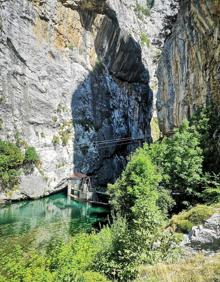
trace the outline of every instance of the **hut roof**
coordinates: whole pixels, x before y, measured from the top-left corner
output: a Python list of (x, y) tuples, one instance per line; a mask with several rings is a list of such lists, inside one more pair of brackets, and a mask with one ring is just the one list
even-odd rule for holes
[(72, 180), (76, 179), (74, 180), (81, 179), (89, 177), (85, 174), (83, 174), (79, 172), (75, 172), (68, 178), (70, 179), (74, 179)]

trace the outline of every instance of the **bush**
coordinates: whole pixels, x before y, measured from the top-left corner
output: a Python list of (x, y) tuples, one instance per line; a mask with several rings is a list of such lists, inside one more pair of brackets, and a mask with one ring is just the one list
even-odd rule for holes
[(136, 267), (137, 265), (137, 250), (134, 251), (132, 247), (132, 242), (129, 230), (127, 226), (127, 221), (119, 216), (114, 222), (109, 230), (110, 232), (110, 244), (104, 248), (100, 253), (98, 253), (94, 262), (94, 268), (105, 275), (110, 279), (115, 281), (129, 281), (135, 278), (137, 273)]
[(35, 148), (33, 147), (28, 147), (25, 152), (25, 162), (28, 163), (35, 163), (35, 164), (39, 161), (39, 157), (37, 153)]
[[(30, 281), (42, 282), (46, 281), (49, 282), (58, 281), (62, 282), (66, 281), (83, 282), (97, 281), (98, 282), (109, 282), (106, 278), (92, 269), (92, 263), (97, 253), (99, 252), (103, 245), (102, 243), (103, 239), (102, 234), (78, 234), (73, 239), (68, 242), (52, 241), (45, 255), (35, 252), (37, 251), (29, 250), (27, 254), (23, 252), (19, 246), (13, 251), (15, 252), (6, 255), (1, 249), (0, 252), (0, 277), (5, 279), (0, 280), (9, 282), (20, 281), (32, 282)], [(104, 234), (106, 234), (104, 229)]]
[(85, 272), (83, 275), (83, 282), (110, 282), (109, 280), (102, 275), (96, 272), (91, 272), (91, 271), (89, 272)]
[(158, 188), (159, 196), (157, 202), (157, 204), (160, 209), (163, 213), (163, 214), (168, 215), (168, 214), (172, 209), (175, 204), (175, 202), (171, 195), (171, 191), (163, 188), (164, 187), (160, 187)]
[(23, 163), (24, 159), (24, 156), (19, 148), (14, 144), (7, 141), (4, 141), (0, 140), (0, 180), (2, 184), (5, 189), (14, 187), (14, 186), (18, 184), (19, 174), (19, 169)]

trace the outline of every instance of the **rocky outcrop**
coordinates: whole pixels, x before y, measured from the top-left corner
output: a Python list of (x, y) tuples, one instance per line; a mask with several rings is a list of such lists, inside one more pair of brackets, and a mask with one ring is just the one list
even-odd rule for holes
[(165, 134), (169, 134), (174, 127), (178, 127), (181, 123), (183, 119), (191, 117), (195, 110), (211, 101), (217, 106), (219, 112), (220, 100), (219, 90), (220, 88), (220, 70), (219, 66), (220, 50), (220, 8), (218, 0), (206, 1), (186, 0), (188, 1), (181, 1), (181, 5), (176, 24), (173, 26), (172, 33), (166, 41), (157, 72), (159, 83), (159, 87), (157, 97), (157, 106), (160, 129)]
[(191, 251), (220, 251), (220, 214), (218, 213), (217, 213), (213, 215), (203, 224), (205, 225), (197, 226), (193, 227), (191, 233), (190, 231), (189, 235), (185, 235), (185, 238), (182, 244), (182, 245), (187, 247), (191, 249)]
[[(149, 86), (149, 71), (154, 72), (153, 54), (158, 54), (158, 49), (151, 44), (152, 38), (158, 37), (162, 27), (162, 20), (169, 11), (169, 1), (157, 1), (152, 9), (147, 8), (146, 1), (84, 0), (77, 1), (69, 0), (10, 0), (0, 2), (0, 65), (1, 69), (0, 92), (0, 138), (20, 143), (24, 147), (28, 145), (35, 147), (40, 156), (41, 166), (33, 170), (31, 174), (22, 173), (19, 190), (5, 194), (1, 198), (39, 197), (60, 189), (60, 183), (75, 170), (91, 175), (97, 185), (104, 185), (118, 176), (126, 162), (126, 155), (135, 148), (137, 144), (123, 144), (119, 146), (115, 143), (108, 144), (108, 146), (98, 145), (97, 141), (128, 137), (135, 138), (141, 137), (149, 141), (151, 137), (149, 125), (152, 113), (152, 92)], [(162, 10), (161, 17), (155, 22)], [(153, 26), (152, 32), (148, 30)]]

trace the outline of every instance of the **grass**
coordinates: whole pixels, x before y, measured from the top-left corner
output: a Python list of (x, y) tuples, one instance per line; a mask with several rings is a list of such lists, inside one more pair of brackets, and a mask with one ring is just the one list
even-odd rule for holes
[(139, 270), (140, 278), (135, 282), (214, 282), (220, 281), (220, 253), (210, 256), (205, 256), (201, 254), (192, 257), (173, 264), (167, 264), (161, 263), (151, 266), (141, 266)]
[(198, 225), (202, 224), (212, 215), (217, 211), (214, 207), (205, 205), (198, 205), (187, 211), (184, 211), (178, 214), (173, 216), (170, 222), (170, 225), (174, 231), (186, 233), (190, 231), (191, 231), (192, 227)]

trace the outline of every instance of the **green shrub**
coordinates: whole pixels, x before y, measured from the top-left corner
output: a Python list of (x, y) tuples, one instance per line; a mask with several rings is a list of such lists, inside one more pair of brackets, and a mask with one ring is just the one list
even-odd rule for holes
[(65, 105), (60, 102), (57, 107), (57, 108), (56, 112), (59, 113), (65, 112), (66, 111), (66, 107), (64, 106)]
[(25, 160), (23, 160), (27, 163), (36, 163), (34, 164), (38, 163), (39, 159), (40, 160), (35, 148), (33, 147), (28, 147), (25, 151)]
[(30, 250), (26, 253), (23, 252), (19, 246), (13, 252), (6, 255), (1, 249), (0, 252), (0, 277), (3, 277), (7, 282), (22, 281), (29, 282), (33, 281), (40, 282), (68, 281), (81, 282), (88, 282), (92, 281), (103, 282), (109, 282), (106, 278), (92, 269), (92, 263), (97, 253), (102, 247), (104, 243), (105, 246), (104, 238), (108, 241), (108, 235), (103, 238), (103, 234), (106, 235), (105, 229), (102, 234), (78, 234), (73, 239), (68, 242), (52, 241), (46, 253), (42, 254), (34, 250)]
[(220, 202), (220, 174), (210, 173), (205, 173), (203, 177), (203, 184), (204, 188), (203, 197), (204, 202), (211, 203), (216, 203)]
[(154, 142), (158, 140), (160, 137), (160, 132), (158, 123), (158, 119), (154, 117), (153, 117), (151, 121), (151, 131), (152, 137)]
[(58, 119), (57, 116), (52, 116), (52, 120), (54, 124), (56, 123)]
[(2, 184), (5, 189), (14, 187), (14, 186), (18, 184), (19, 177), (20, 173), (19, 174), (19, 169), (23, 163), (24, 159), (24, 156), (19, 148), (14, 144), (10, 142), (0, 140), (0, 180)]
[(192, 229), (193, 225), (192, 222), (188, 221), (190, 220), (183, 220), (185, 219), (181, 220), (177, 223), (177, 230), (175, 231), (179, 231), (185, 233), (189, 233)]
[(216, 203), (214, 202), (219, 203), (220, 201), (220, 185), (215, 188), (206, 188), (206, 190), (204, 192), (204, 198), (208, 201), (212, 203)]
[(110, 282), (107, 278), (100, 274), (96, 272), (94, 272), (88, 271), (90, 272), (86, 272), (82, 275), (83, 277), (83, 282)]
[(167, 215), (169, 211), (171, 211), (173, 207), (174, 205), (175, 207), (175, 202), (171, 195), (171, 191), (163, 188), (162, 187), (158, 187), (159, 196), (157, 202), (157, 204), (160, 209), (163, 213), (163, 214)]
[(67, 120), (65, 121), (60, 125), (59, 132), (59, 136), (63, 146), (66, 146), (67, 145), (71, 135), (72, 122), (71, 120)]
[(146, 150), (140, 147), (131, 157), (131, 159), (127, 165), (120, 178), (113, 185), (109, 184), (108, 188), (111, 198), (111, 203), (115, 210), (125, 217), (129, 220), (133, 218), (133, 214), (132, 210), (137, 200), (143, 198), (151, 200), (155, 203), (158, 197), (157, 188), (158, 184), (161, 180), (161, 176), (152, 162)]

